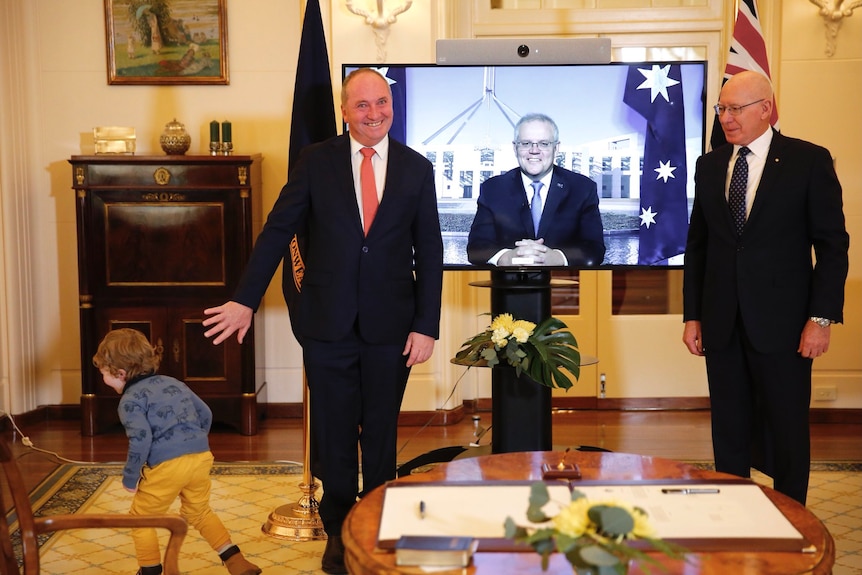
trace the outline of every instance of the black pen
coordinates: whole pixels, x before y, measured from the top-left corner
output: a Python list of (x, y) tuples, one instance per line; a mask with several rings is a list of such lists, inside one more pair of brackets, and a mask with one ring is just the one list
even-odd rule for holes
[(420, 501), (419, 504), (419, 513), (420, 519), (424, 519), (425, 517), (426, 509), (426, 505), (424, 501)]
[(720, 490), (716, 488), (663, 488), (661, 493), (668, 494), (716, 494), (720, 493)]

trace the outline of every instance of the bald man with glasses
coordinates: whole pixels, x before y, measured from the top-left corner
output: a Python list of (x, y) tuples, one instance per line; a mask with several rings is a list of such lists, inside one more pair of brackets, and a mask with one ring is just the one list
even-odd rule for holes
[(601, 264), (605, 253), (603, 230), (596, 184), (590, 178), (553, 165), (559, 146), (559, 131), (555, 121), (543, 114), (527, 114), (515, 125), (513, 147), (519, 166), (504, 174), (490, 178), (481, 185), (476, 214), (469, 233), (467, 249), (469, 261), (476, 265), (506, 267), (538, 266), (561, 267), (587, 267)]
[(813, 360), (828, 351), (832, 324), (843, 322), (844, 287), (848, 271), (849, 237), (845, 228), (841, 189), (829, 150), (802, 140), (784, 136), (770, 126), (774, 95), (769, 79), (754, 71), (735, 74), (723, 87), (715, 110), (728, 143), (701, 157), (696, 165), (695, 194), (684, 260), (684, 342), (691, 354), (705, 357), (710, 397), (715, 469), (747, 478), (753, 466), (774, 478), (774, 488), (805, 505), (810, 465), (809, 411)]

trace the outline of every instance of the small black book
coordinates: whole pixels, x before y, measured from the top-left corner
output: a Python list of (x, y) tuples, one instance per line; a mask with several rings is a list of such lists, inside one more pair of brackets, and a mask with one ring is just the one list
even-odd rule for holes
[(404, 535), (395, 543), (396, 565), (401, 566), (413, 565), (430, 566), (444, 566), (465, 567), (469, 565), (478, 542), (473, 537), (459, 536), (432, 536)]

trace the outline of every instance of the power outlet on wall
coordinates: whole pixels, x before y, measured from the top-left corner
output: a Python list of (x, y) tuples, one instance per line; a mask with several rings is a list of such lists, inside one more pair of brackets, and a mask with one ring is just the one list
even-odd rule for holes
[(818, 386), (813, 388), (813, 399), (816, 401), (832, 401), (837, 400), (837, 391), (835, 386)]

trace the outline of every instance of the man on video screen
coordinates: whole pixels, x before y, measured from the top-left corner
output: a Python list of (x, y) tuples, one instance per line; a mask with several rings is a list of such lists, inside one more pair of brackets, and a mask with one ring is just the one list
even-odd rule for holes
[(602, 263), (605, 249), (596, 183), (589, 178), (554, 165), (553, 161), (559, 148), (559, 131), (555, 122), (547, 115), (535, 113), (523, 116), (515, 126), (513, 146), (520, 167), (489, 179), (481, 184), (476, 213), (469, 234), (467, 247), (468, 259), (474, 265), (492, 265), (502, 267), (535, 266), (564, 267), (596, 266)]

